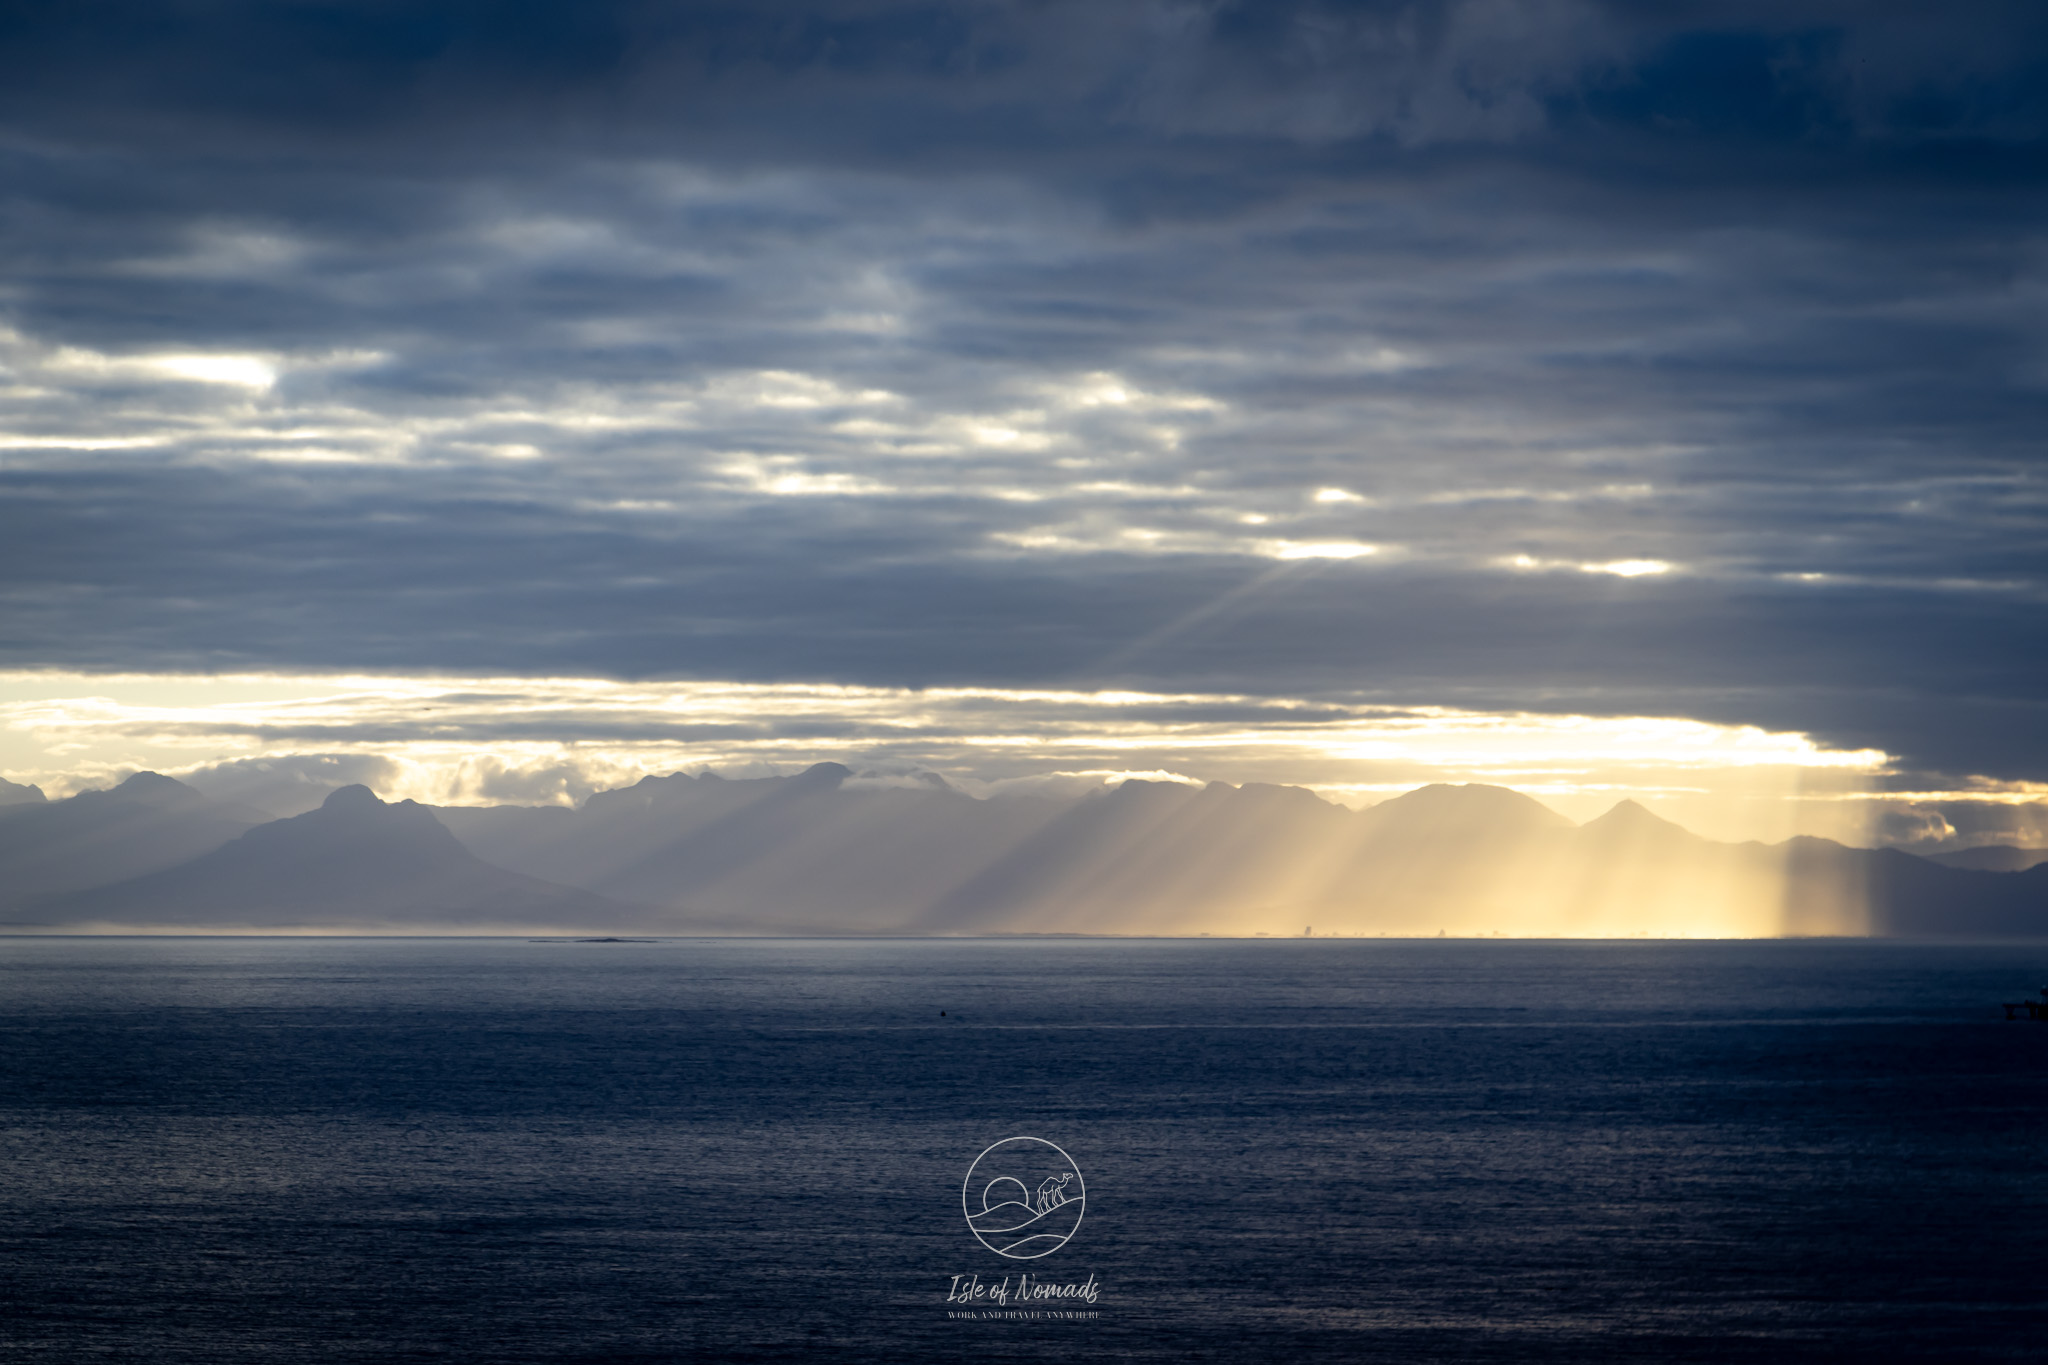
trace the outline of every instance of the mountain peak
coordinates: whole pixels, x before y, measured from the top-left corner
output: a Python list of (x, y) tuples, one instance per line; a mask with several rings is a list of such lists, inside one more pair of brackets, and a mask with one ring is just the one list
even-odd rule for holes
[[(1183, 782), (1137, 778), (1128, 778), (1115, 785), (1089, 794), (1128, 803), (1163, 798), (1178, 799), (1197, 795), (1205, 790)], [(1213, 787), (1220, 786), (1228, 789), (1228, 784), (1209, 784)]]
[(1634, 840), (1649, 838), (1696, 838), (1683, 827), (1656, 814), (1632, 799), (1623, 799), (1602, 815), (1580, 827), (1584, 833), (1598, 837), (1622, 837)]
[(163, 870), (56, 898), (48, 903), (62, 915), (140, 923), (207, 923), (268, 925), (279, 923), (390, 924), (575, 922), (593, 912), (622, 913), (621, 909), (582, 892), (527, 878), (480, 861), (427, 809), (411, 801), (383, 802), (366, 786), (354, 784), (332, 790), (320, 809), (256, 826), (197, 857)]
[(1571, 828), (1571, 822), (1537, 800), (1513, 789), (1487, 784), (1438, 784), (1427, 785), (1369, 808), (1365, 814), (1371, 824), (1390, 827), (1414, 822), (1431, 824), (1469, 820), (1522, 829)]
[(352, 784), (334, 789), (323, 802), (321, 809), (342, 812), (365, 811), (386, 805), (367, 785)]
[(172, 778), (150, 771), (135, 773), (102, 795), (122, 802), (140, 805), (159, 806), (181, 802), (196, 802), (204, 799), (199, 792)]
[(0, 806), (17, 805), (41, 805), (47, 802), (46, 796), (40, 787), (30, 784), (19, 784), (0, 778)]
[(115, 790), (135, 793), (191, 790), (177, 780), (156, 772), (146, 770), (134, 773), (117, 785)]
[(1613, 824), (1619, 826), (1649, 825), (1677, 827), (1671, 822), (1662, 818), (1633, 799), (1623, 799), (1588, 824), (1593, 825)]

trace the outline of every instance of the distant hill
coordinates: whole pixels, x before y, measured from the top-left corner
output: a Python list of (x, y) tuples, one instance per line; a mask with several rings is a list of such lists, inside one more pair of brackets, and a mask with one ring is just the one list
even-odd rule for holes
[(2048, 849), (1998, 845), (1925, 855), (1927, 860), (1951, 867), (1973, 870), (1999, 872), (2021, 872), (2048, 862)]
[(585, 891), (562, 887), (490, 866), (463, 847), (425, 808), (409, 801), (387, 804), (360, 785), (336, 789), (316, 811), (256, 826), (231, 841), (179, 866), (95, 889), (33, 899), (26, 915), (36, 923), (152, 927), (339, 927), (392, 930), (615, 926), (640, 923), (646, 915)]
[(87, 792), (56, 802), (32, 801), (0, 806), (0, 919), (9, 919), (31, 897), (94, 887), (171, 867), (219, 847), (269, 817), (240, 805), (213, 801), (173, 779), (148, 772), (136, 774), (111, 790)]

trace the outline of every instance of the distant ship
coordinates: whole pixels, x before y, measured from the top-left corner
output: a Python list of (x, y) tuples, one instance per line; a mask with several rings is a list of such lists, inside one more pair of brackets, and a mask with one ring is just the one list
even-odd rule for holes
[(2043, 1000), (2025, 1000), (2017, 1002), (2004, 1002), (2003, 1006), (2007, 1021), (2019, 1018), (2017, 1011), (2024, 1010), (2028, 1019), (2039, 1021), (2048, 1021), (2048, 987), (2043, 987), (2041, 993)]

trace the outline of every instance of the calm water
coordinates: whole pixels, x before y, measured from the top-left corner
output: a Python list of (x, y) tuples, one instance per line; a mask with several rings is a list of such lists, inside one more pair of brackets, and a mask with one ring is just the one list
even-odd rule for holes
[[(2048, 949), (1831, 943), (1134, 942), (532, 942), (8, 939), (0, 949), (0, 1349), (18, 1359), (174, 1362), (1186, 1359), (1279, 1360), (2039, 1360), (2048, 1305), (2048, 1025), (2007, 1024), (1995, 1004), (2048, 985)], [(1016, 1133), (1060, 1143), (1086, 1177), (1086, 1218), (1069, 1244), (1040, 1262), (1008, 1262), (978, 1245), (962, 1218), (961, 1183), (977, 1152)], [(951, 1277), (1020, 1272), (1100, 1286), (1089, 1318), (948, 1317)]]

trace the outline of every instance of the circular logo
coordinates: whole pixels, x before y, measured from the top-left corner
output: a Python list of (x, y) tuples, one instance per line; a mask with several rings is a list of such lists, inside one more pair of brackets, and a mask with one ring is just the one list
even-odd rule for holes
[(1085, 1211), (1085, 1187), (1078, 1167), (1063, 1149), (1038, 1137), (1019, 1136), (1003, 1139), (984, 1150), (971, 1165), (963, 1186), (963, 1211), (974, 1236), (988, 1249), (1012, 1259), (1036, 1259), (1061, 1248), (1077, 1231)]

